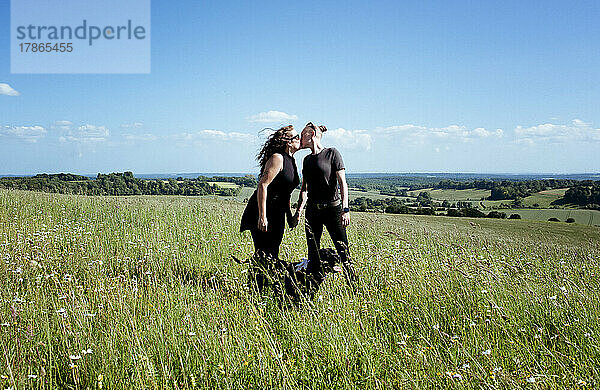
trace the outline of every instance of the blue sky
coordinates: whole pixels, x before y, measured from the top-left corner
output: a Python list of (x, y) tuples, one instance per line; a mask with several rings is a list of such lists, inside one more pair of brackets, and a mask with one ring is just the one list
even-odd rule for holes
[[(316, 121), (329, 127), (322, 143), (340, 149), (349, 172), (446, 172), (567, 173), (600, 171), (600, 29), (600, 5), (597, 1), (559, 2), (385, 1), (253, 2), (151, 1), (151, 74), (113, 74), (10, 74), (10, 12), (7, 0), (0, 7), (0, 95), (0, 174), (31, 174), (45, 172), (97, 173), (129, 170), (138, 173), (195, 172), (257, 172), (254, 157), (262, 139), (257, 135), (260, 129), (293, 123), (299, 130), (308, 121)], [(299, 162), (307, 151), (295, 154)]]

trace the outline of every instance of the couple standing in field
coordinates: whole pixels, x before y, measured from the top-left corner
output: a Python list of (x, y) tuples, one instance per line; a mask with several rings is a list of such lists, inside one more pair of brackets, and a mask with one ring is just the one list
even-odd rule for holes
[[(319, 256), (320, 240), (325, 226), (328, 231), (340, 258), (347, 282), (351, 287), (355, 287), (358, 281), (349, 255), (346, 228), (350, 222), (348, 191), (342, 157), (335, 148), (325, 148), (320, 141), (327, 130), (326, 126), (318, 126), (309, 121), (300, 134), (291, 125), (280, 128), (268, 138), (257, 155), (260, 171), (258, 187), (249, 200), (243, 215), (240, 230), (250, 230), (254, 244), (255, 252), (263, 254), (262, 261), (277, 261), (284, 232), (286, 218), (290, 227), (294, 228), (298, 225), (300, 217), (306, 207), (305, 224), (308, 252), (308, 262), (306, 273), (317, 287), (325, 277), (322, 271)], [(312, 152), (304, 158), (302, 170), (302, 186), (295, 213), (291, 212), (291, 193), (298, 185), (300, 181), (294, 157), (295, 152), (306, 147)], [(251, 274), (249, 280), (253, 287), (261, 291), (269, 279), (260, 269), (270, 269), (269, 264), (259, 264)]]

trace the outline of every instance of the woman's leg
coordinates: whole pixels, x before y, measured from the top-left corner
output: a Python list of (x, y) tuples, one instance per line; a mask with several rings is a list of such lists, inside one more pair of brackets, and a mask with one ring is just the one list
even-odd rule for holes
[(266, 233), (261, 231), (256, 228), (250, 229), (255, 249), (254, 257), (252, 257), (248, 273), (248, 283), (251, 290), (261, 293), (268, 284), (268, 280), (266, 276), (266, 271), (268, 267), (267, 258), (267, 254), (270, 252), (268, 236)]
[(272, 271), (278, 256), (280, 245), (282, 241), (285, 225), (285, 216), (281, 216), (278, 214), (269, 215), (267, 219), (269, 223), (268, 225), (267, 232), (263, 232), (255, 228), (251, 229), (251, 233), (255, 248), (255, 254), (253, 257), (253, 263), (250, 268), (249, 281), (251, 288), (256, 288), (260, 293), (274, 276)]
[(324, 279), (321, 268), (321, 264), (319, 256), (320, 242), (323, 230), (323, 222), (320, 215), (320, 210), (309, 208), (307, 208), (306, 215), (306, 221), (305, 230), (307, 239), (308, 257), (308, 263), (306, 271), (306, 286), (311, 296), (315, 293), (318, 287)]
[(329, 208), (324, 216), (325, 220), (324, 222), (327, 229), (334, 244), (341, 261), (345, 276), (349, 286), (355, 289), (358, 282), (358, 278), (354, 270), (349, 252), (349, 246), (346, 229), (341, 223), (341, 218), (342, 210), (341, 206), (336, 206), (338, 207)]

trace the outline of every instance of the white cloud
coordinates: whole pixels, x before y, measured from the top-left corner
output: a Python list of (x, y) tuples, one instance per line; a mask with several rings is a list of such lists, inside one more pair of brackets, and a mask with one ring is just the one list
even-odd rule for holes
[(502, 129), (498, 129), (494, 131), (490, 131), (484, 128), (476, 128), (470, 131), (466, 126), (452, 125), (444, 127), (428, 127), (410, 124), (401, 125), (386, 127), (379, 127), (375, 129), (375, 133), (385, 135), (394, 136), (398, 136), (405, 142), (416, 144), (422, 144), (435, 140), (448, 142), (455, 141), (469, 141), (478, 138), (484, 138), (493, 137), (502, 138), (504, 133)]
[(423, 144), (428, 133), (428, 132), (426, 127), (409, 124), (404, 125), (400, 125), (385, 127), (377, 127), (374, 132), (379, 135), (388, 136), (392, 136), (402, 138), (403, 142), (407, 142), (415, 144)]
[(11, 137), (24, 140), (28, 142), (34, 143), (46, 135), (47, 131), (44, 127), (40, 126), (4, 126), (0, 128), (0, 135)]
[(469, 137), (470, 133), (465, 126), (452, 125), (442, 128), (431, 128), (427, 130), (435, 137), (440, 138), (453, 138), (451, 137), (462, 138)]
[(120, 127), (125, 128), (139, 128), (143, 127), (143, 123), (139, 122), (133, 122), (135, 123), (127, 124), (121, 124)]
[(85, 125), (79, 126), (78, 130), (83, 134), (87, 136), (98, 137), (102, 137), (109, 136), (109, 130), (104, 126), (99, 126), (87, 124)]
[(260, 113), (246, 118), (248, 121), (256, 123), (268, 123), (290, 121), (294, 121), (299, 118), (295, 115), (291, 115), (284, 112), (271, 110), (269, 111)]
[(84, 143), (101, 142), (106, 141), (110, 134), (109, 130), (104, 126), (99, 126), (87, 124), (80, 126), (76, 129), (71, 129), (70, 126), (61, 126), (60, 129), (67, 131), (59, 137), (59, 142), (80, 142)]
[(236, 132), (225, 132), (217, 130), (202, 130), (195, 132), (185, 132), (173, 135), (172, 137), (177, 141), (187, 144), (200, 144), (204, 141), (214, 141), (237, 142), (252, 142), (256, 137), (252, 134)]
[(361, 149), (367, 151), (371, 149), (372, 140), (371, 135), (364, 130), (347, 130), (343, 128), (336, 128), (338, 129), (327, 131), (324, 136), (326, 138), (326, 142), (331, 142), (333, 145), (348, 149)]
[(531, 145), (542, 142), (557, 143), (580, 142), (595, 142), (600, 141), (600, 128), (593, 128), (590, 124), (578, 119), (573, 119), (570, 124), (562, 125), (547, 123), (529, 127), (518, 126), (515, 130), (516, 142), (522, 144)]
[(65, 131), (68, 131), (72, 128), (70, 127), (74, 124), (70, 121), (66, 120), (57, 120), (59, 121), (55, 121), (53, 125), (49, 126), (53, 129), (57, 129)]
[(125, 133), (124, 138), (129, 141), (154, 141), (158, 139), (158, 137), (152, 134), (142, 134), (138, 135), (132, 134), (126, 134)]
[(502, 137), (503, 135), (503, 130), (501, 129), (497, 129), (494, 131), (489, 131), (484, 128), (477, 128), (473, 130), (472, 130), (471, 134), (476, 137), (485, 138), (494, 136), (495, 137)]
[(0, 83), (0, 95), (15, 96), (19, 96), (20, 94), (19, 92), (15, 90), (8, 84), (4, 83)]

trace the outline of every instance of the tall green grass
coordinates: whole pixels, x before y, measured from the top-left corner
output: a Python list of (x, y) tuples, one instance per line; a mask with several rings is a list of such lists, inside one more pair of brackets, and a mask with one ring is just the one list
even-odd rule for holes
[[(296, 309), (281, 307), (273, 297), (252, 295), (247, 291), (245, 268), (229, 260), (231, 254), (244, 259), (254, 250), (249, 235), (237, 232), (243, 204), (227, 200), (181, 197), (85, 197), (1, 190), (0, 195), (0, 233), (1, 281), (0, 334), (3, 358), (0, 367), (0, 386), (19, 388), (182, 388), (287, 388), (563, 388), (600, 386), (599, 317), (600, 295), (599, 275), (600, 239), (599, 228), (531, 221), (486, 220), (400, 215), (353, 214), (349, 234), (351, 250), (361, 281), (360, 292), (352, 294), (341, 275), (329, 276), (314, 300)], [(291, 262), (305, 256), (304, 229), (286, 231), (280, 257)], [(332, 246), (327, 236), (323, 245)]]

